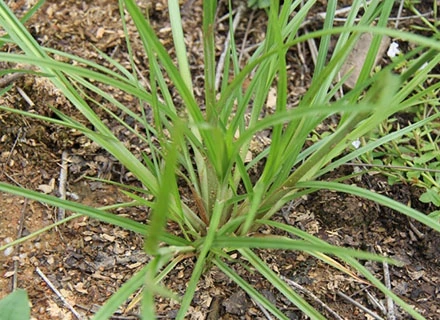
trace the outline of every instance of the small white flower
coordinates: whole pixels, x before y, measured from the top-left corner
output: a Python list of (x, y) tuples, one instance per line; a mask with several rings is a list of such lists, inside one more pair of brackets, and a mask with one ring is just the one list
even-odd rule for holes
[(401, 51), (397, 48), (399, 48), (399, 44), (396, 42), (392, 42), (389, 47), (388, 52), (387, 50), (387, 55), (388, 57), (393, 58), (399, 54), (400, 54)]
[(355, 149), (358, 149), (360, 147), (361, 143), (359, 139), (358, 139), (354, 141), (353, 140), (352, 144)]

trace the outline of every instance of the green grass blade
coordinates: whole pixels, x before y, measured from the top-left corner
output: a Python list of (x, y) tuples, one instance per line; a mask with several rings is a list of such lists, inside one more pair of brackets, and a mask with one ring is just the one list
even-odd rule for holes
[(363, 198), (368, 199), (397, 211), (424, 224), (429, 227), (439, 232), (440, 232), (440, 223), (426, 215), (401, 203), (382, 195), (376, 193), (369, 190), (351, 185), (348, 185), (340, 183), (321, 181), (311, 181), (309, 182), (301, 182), (297, 184), (297, 188), (303, 188), (324, 189), (337, 191), (355, 195)]
[(150, 225), (151, 232), (145, 242), (145, 246), (146, 252), (153, 255), (157, 254), (159, 247), (159, 241), (165, 233), (164, 228), (169, 217), (172, 205), (171, 203), (179, 196), (178, 194), (177, 183), (175, 174), (179, 149), (183, 134), (183, 122), (176, 122), (174, 130), (171, 134), (172, 142), (167, 151), (164, 169), (160, 179), (160, 185), (159, 192), (151, 217)]
[(157, 55), (159, 60), (173, 83), (180, 94), (194, 122), (199, 123), (203, 122), (203, 116), (194, 98), (192, 93), (183, 79), (179, 71), (175, 66), (173, 61), (169, 56), (166, 50), (157, 38), (154, 31), (146, 20), (139, 8), (133, 0), (124, 0), (125, 6), (135, 23), (142, 40), (145, 47), (150, 46)]
[[(402, 308), (416, 319), (424, 319), (421, 315), (414, 310), (412, 306), (409, 305), (397, 296), (377, 279), (375, 278), (373, 274), (369, 271), (360, 263), (353, 257), (343, 256), (341, 259), (359, 273), (363, 275), (367, 279), (378, 288), (387, 296), (391, 297), (395, 302), (399, 304)], [(264, 225), (269, 225), (284, 231), (291, 233), (312, 243), (326, 245), (328, 244), (326, 242), (309, 234), (308, 233), (294, 227), (285, 224), (272, 221), (264, 220), (266, 221), (258, 221)], [(323, 261), (329, 264), (338, 269), (340, 269), (338, 265), (334, 265), (328, 260), (324, 260), (322, 255), (316, 253), (310, 252), (310, 254)], [(340, 271), (345, 272), (345, 269)]]
[[(98, 134), (89, 135), (90, 138), (105, 148), (125, 165), (129, 170), (138, 173), (142, 173), (137, 176), (141, 182), (150, 189), (153, 194), (157, 194), (157, 182), (155, 177), (140, 163), (113, 134), (110, 129), (106, 126), (88, 105), (60, 70), (54, 69), (51, 65), (57, 63), (49, 57), (3, 2), (0, 2), (0, 22), (9, 34), (12, 39), (18, 43), (21, 48), (28, 56), (30, 64), (35, 64), (39, 66), (43, 72), (51, 75), (50, 79), (85, 117), (93, 124)], [(11, 54), (4, 54), (5, 58), (10, 58)], [(43, 66), (44, 62), (49, 65), (47, 67)], [(40, 60), (39, 65), (35, 60)]]
[(343, 260), (348, 263), (353, 267), (367, 279), (377, 288), (383, 292), (387, 297), (390, 297), (401, 307), (410, 315), (415, 319), (422, 320), (426, 319), (414, 309), (414, 307), (409, 305), (403, 300), (386, 287), (382, 282), (377, 279), (360, 263), (351, 257), (347, 257)]
[(215, 74), (216, 70), (215, 65), (215, 40), (214, 36), (215, 28), (215, 16), (217, 4), (216, 1), (203, 1), (203, 30), (204, 68), (205, 95), (206, 113), (207, 121), (215, 126), (218, 120), (218, 114), (220, 110), (217, 110), (216, 105), (215, 78)]
[(355, 150), (351, 152), (345, 156), (333, 162), (318, 172), (316, 176), (321, 176), (326, 173), (327, 173), (356, 158), (386, 143), (397, 139), (402, 136), (411, 132), (416, 129), (421, 127), (439, 118), (440, 118), (440, 113), (436, 113), (429, 117), (419, 121), (395, 132), (386, 135), (381, 138), (374, 141), (370, 142), (366, 145)]
[(92, 320), (105, 320), (110, 319), (114, 312), (137, 290), (144, 284), (144, 279), (147, 273), (150, 268), (150, 262), (134, 275), (118, 289), (118, 291), (109, 298), (106, 302), (98, 311), (94, 316)]
[(20, 238), (10, 242), (2, 246), (0, 246), (0, 252), (3, 251), (8, 248), (22, 243), (38, 236), (53, 228), (66, 223), (69, 221), (80, 217), (84, 215), (81, 214), (74, 214), (70, 216), (58, 221), (55, 223), (49, 225), (29, 234)]
[(254, 300), (279, 319), (284, 319), (286, 320), (290, 318), (287, 317), (269, 301), (261, 294), (256, 290), (247, 282), (218, 258), (214, 260), (215, 265), (227, 276), (231, 279), (238, 285)]
[[(66, 200), (63, 200), (56, 197), (25, 189), (0, 182), (0, 191), (22, 196), (33, 200), (43, 202), (58, 207), (88, 216), (104, 222), (119, 226), (122, 228), (147, 236), (150, 231), (148, 226), (135, 221), (131, 219), (115, 215), (99, 209), (94, 208), (78, 203)], [(162, 234), (161, 240), (171, 245), (180, 246), (185, 246), (190, 244), (182, 238), (169, 234)]]
[[(175, 319), (184, 319), (193, 297), (199, 280), (205, 266), (207, 257), (211, 250), (213, 242), (216, 236), (220, 223), (224, 209), (225, 205), (224, 201), (216, 201), (213, 209), (213, 213), (210, 222), (209, 227), (207, 230), (207, 234), (200, 249), (200, 252), (197, 258), (197, 261), (192, 273), (190, 280), (187, 286), (187, 290), (182, 300), (181, 307)], [(225, 192), (227, 192), (225, 187), (220, 185), (217, 194), (219, 199), (224, 199)]]
[(274, 236), (254, 237), (250, 236), (244, 237), (219, 236), (213, 241), (212, 248), (227, 248), (232, 250), (236, 249), (247, 248), (274, 249), (313, 252), (313, 251), (320, 252), (337, 256), (350, 256), (355, 258), (376, 261), (386, 262), (395, 264), (397, 262), (375, 254), (362, 251), (325, 244), (312, 243), (308, 241), (300, 240), (296, 240), (279, 236)]
[(248, 249), (239, 249), (239, 252), (248, 260), (250, 264), (254, 267), (276, 288), (290, 301), (295, 304), (298, 308), (312, 319), (326, 319), (320, 313), (309, 304), (288, 285), (260, 259), (255, 253)]
[[(187, 52), (184, 40), (185, 39), (184, 34), (182, 28), (183, 24), (182, 24), (178, 0), (168, 0), (168, 8), (170, 16), (170, 20), (174, 43), (175, 48), (178, 62), (179, 66), (179, 70), (183, 80), (188, 88), (189, 91), (192, 92), (192, 82), (188, 60), (187, 56)], [(208, 2), (211, 3), (211, 1)]]
[[(322, 71), (324, 67), (326, 62), (330, 44), (331, 37), (330, 35), (326, 35), (320, 38), (319, 49), (317, 58), (317, 62), (314, 70), (313, 77), (321, 77)], [(330, 0), (327, 5), (325, 19), (323, 29), (329, 29), (333, 28), (334, 22), (335, 13), (337, 4), (337, 0)]]

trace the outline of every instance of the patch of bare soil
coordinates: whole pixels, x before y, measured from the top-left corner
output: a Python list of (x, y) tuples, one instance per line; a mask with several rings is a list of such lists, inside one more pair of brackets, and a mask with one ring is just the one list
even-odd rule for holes
[[(44, 233), (9, 252), (0, 254), (0, 299), (17, 287), (27, 289), (32, 303), (32, 316), (37, 319), (75, 319), (74, 315), (49, 285), (57, 289), (68, 303), (83, 317), (91, 317), (104, 302), (149, 259), (143, 252), (143, 242), (139, 235), (83, 217)], [(287, 207), (275, 218), (289, 223), (334, 244), (388, 255), (404, 262), (404, 267), (390, 266), (388, 277), (382, 265), (368, 262), (364, 265), (379, 278), (389, 277), (393, 290), (428, 319), (440, 319), (440, 238), (433, 231), (389, 209), (356, 197), (322, 190)], [(56, 195), (62, 152), (67, 151), (70, 161), (67, 188), (71, 199), (93, 206), (101, 206), (128, 201), (116, 188), (87, 180), (83, 176), (109, 178), (124, 183), (136, 183), (108, 154), (84, 137), (70, 130), (39, 121), (0, 112), (0, 180), (29, 189), (43, 191)], [(117, 2), (108, 0), (88, 1), (77, 0), (61, 1), (49, 0), (27, 25), (36, 39), (43, 45), (106, 64), (98, 55), (95, 47), (129, 67), (127, 50), (121, 27)], [(337, 271), (321, 261), (300, 252), (262, 251), (258, 254), (276, 272), (294, 286), (303, 297), (329, 318), (336, 318), (329, 308), (345, 319), (373, 319), (345, 295), (383, 317), (384, 296), (360, 277)], [(266, 319), (265, 315), (258, 305), (221, 272), (213, 268), (204, 274), (192, 303), (190, 319)], [(7, 194), (0, 194), (0, 240), (2, 244), (36, 231), (56, 221), (58, 211), (46, 205)], [(0, 98), (1, 104), (52, 116), (51, 105), (83, 122), (82, 116), (45, 81), (27, 76), (16, 81), (12, 90)], [(203, 87), (203, 64), (201, 36), (201, 0), (183, 0), (183, 16), (195, 87)], [(243, 63), (264, 37), (266, 16), (264, 12), (245, 9), (236, 33)], [(292, 71), (289, 101), (294, 106), (306, 88), (314, 67), (308, 47), (297, 47), (288, 52), (288, 68)], [(389, 187), (381, 176), (363, 175), (362, 180), (347, 181), (382, 193), (425, 212), (433, 210), (417, 201), (419, 191), (405, 185)], [(230, 265), (259, 291), (272, 301), (291, 319), (304, 319), (302, 313), (289, 301), (273, 289), (272, 285), (247, 268), (246, 263)], [(173, 53), (171, 46), (171, 33), (167, 15), (166, 1), (139, 1), (139, 5), (147, 12), (165, 46)], [(188, 258), (179, 264), (164, 282), (175, 292), (184, 294), (194, 261)], [(228, 27), (225, 3), (220, 2), (217, 47), (222, 50)], [(142, 146), (112, 119), (108, 119), (109, 125), (130, 147), (137, 154)], [(158, 316), (169, 320), (175, 316), (178, 305), (165, 299), (158, 299)], [(147, 76), (148, 66), (133, 28), (134, 58), (141, 72)], [(137, 319), (138, 307), (130, 304), (136, 296), (119, 310), (114, 319)], [(148, 210), (141, 208), (121, 209), (115, 212), (143, 222), (147, 220)], [(8, 1), (12, 9), (19, 14), (27, 9), (32, 1)], [(122, 93), (118, 98), (132, 109), (137, 107)], [(320, 1), (315, 13), (325, 11), (326, 1)], [(308, 28), (321, 23), (312, 16)], [(397, 319), (408, 317), (396, 308)], [(258, 231), (264, 234), (274, 232), (268, 228)], [(104, 118), (108, 115), (97, 110)], [(348, 172), (335, 172), (336, 176)]]

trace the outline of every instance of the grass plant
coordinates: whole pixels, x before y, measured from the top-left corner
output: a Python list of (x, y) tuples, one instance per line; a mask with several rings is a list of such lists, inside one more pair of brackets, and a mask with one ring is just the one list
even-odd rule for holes
[[(36, 118), (80, 131), (111, 154), (134, 175), (143, 186), (142, 195), (127, 186), (125, 192), (135, 200), (128, 205), (145, 206), (151, 210), (148, 221), (144, 224), (114, 214), (105, 208), (94, 208), (0, 182), (0, 191), (20, 195), (131, 230), (145, 236), (145, 249), (152, 259), (113, 295), (93, 318), (107, 320), (138, 288), (142, 288), (142, 319), (155, 319), (155, 295), (177, 300), (181, 305), (176, 319), (183, 319), (187, 314), (198, 283), (207, 266), (215, 265), (263, 307), (279, 319), (288, 319), (281, 310), (235, 272), (233, 255), (238, 252), (241, 258), (307, 315), (313, 319), (324, 319), (323, 315), (306, 301), (258, 256), (257, 249), (261, 248), (303, 251), (337, 268), (336, 260), (366, 279), (417, 320), (424, 318), (371, 274), (359, 261), (368, 260), (397, 262), (374, 254), (331, 245), (290, 225), (275, 222), (270, 219), (287, 203), (307, 194), (323, 189), (355, 194), (392, 208), (438, 231), (440, 224), (437, 220), (386, 197), (342, 182), (330, 182), (319, 179), (326, 173), (373, 150), (384, 143), (405, 135), (408, 129), (402, 128), (367, 142), (359, 149), (352, 148), (351, 142), (366, 136), (396, 113), (420, 104), (440, 87), (439, 83), (426, 83), (429, 73), (440, 61), (440, 43), (434, 39), (387, 28), (387, 24), (394, 1), (354, 1), (344, 26), (333, 27), (337, 1), (329, 0), (322, 30), (301, 35), (301, 25), (317, 1), (286, 0), (282, 6), (275, 0), (267, 9), (268, 25), (265, 39), (244, 66), (240, 66), (234, 40), (226, 52), (227, 65), (218, 91), (215, 87), (216, 62), (215, 33), (217, 2), (203, 1), (204, 94), (203, 109), (195, 97), (177, 0), (169, 0), (169, 9), (176, 59), (170, 56), (147, 19), (134, 0), (119, 0), (128, 51), (132, 44), (125, 24), (134, 22), (144, 47), (150, 70), (147, 89), (142, 83), (133, 58), (129, 69), (103, 52), (99, 53), (113, 67), (107, 68), (91, 61), (39, 45), (4, 2), (0, 0), (0, 24), (7, 34), (2, 41), (17, 47), (17, 52), (0, 52), (0, 61), (34, 66), (39, 76), (47, 77), (94, 128), (93, 130), (73, 118), (54, 109), (57, 119), (2, 106), (0, 110)], [(285, 64), (288, 49), (310, 39), (319, 39), (319, 50), (311, 84), (297, 107), (289, 106), (287, 93), (289, 74)], [(370, 50), (356, 85), (350, 92), (340, 98), (337, 94), (345, 79), (336, 80), (345, 59), (363, 32), (372, 32), (374, 36)], [(97, 105), (149, 146), (151, 153), (138, 157), (129, 151), (97, 114), (92, 105)], [(412, 42), (414, 48), (377, 72), (372, 72), (381, 37), (386, 35)], [(195, 259), (195, 265), (183, 297), (161, 282), (189, 252)], [(341, 115), (337, 128), (309, 146), (305, 143), (318, 125), (334, 115)], [(246, 161), (253, 138), (262, 130), (271, 130), (271, 144), (250, 161)], [(137, 100), (137, 106), (124, 105), (104, 89), (103, 85), (121, 90)], [(262, 226), (268, 226), (296, 236), (266, 236), (262, 242), (255, 232)], [(261, 119), (269, 91), (276, 87), (276, 104), (274, 113)], [(137, 121), (137, 129), (106, 108), (107, 102)], [(438, 112), (412, 124), (414, 130), (425, 128), (440, 116)], [(395, 67), (404, 61), (412, 66), (400, 74), (392, 74)], [(180, 227), (178, 234), (166, 230), (167, 221)], [(252, 176), (252, 168), (258, 165), (262, 168), (255, 182)], [(172, 98), (169, 82), (180, 98)], [(24, 240), (18, 240), (0, 248), (1, 251)], [(146, 109), (152, 110), (153, 120), (146, 117)], [(196, 205), (192, 206), (184, 199), (193, 197)], [(230, 24), (232, 40), (234, 35), (231, 16)], [(331, 51), (331, 39), (338, 39)], [(25, 70), (8, 70), (8, 72), (29, 72)], [(242, 86), (245, 80), (250, 80), (248, 87)], [(92, 96), (101, 96), (99, 104)]]

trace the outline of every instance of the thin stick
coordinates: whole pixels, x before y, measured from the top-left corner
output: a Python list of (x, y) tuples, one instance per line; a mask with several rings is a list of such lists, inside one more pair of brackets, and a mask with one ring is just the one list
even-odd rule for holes
[(269, 320), (273, 320), (273, 319), (270, 315), (268, 311), (259, 303), (257, 301), (253, 300), (253, 301), (260, 309), (266, 317)]
[[(17, 135), (12, 146), (10, 150), (7, 158), (5, 162), (6, 166), (9, 166), (9, 163), (12, 156), (14, 150), (17, 144), (21, 137), (22, 133), (22, 128), (19, 128)], [(3, 170), (4, 172), (4, 167)]]
[(351, 298), (343, 293), (338, 291), (337, 294), (349, 302), (353, 304), (357, 307), (370, 315), (374, 318), (378, 320), (384, 320), (384, 319), (375, 313)]
[[(389, 296), (386, 297), (387, 305), (387, 319), (390, 320), (394, 320), (396, 319), (394, 310), (394, 306), (393, 299)], [(384, 280), (385, 285), (387, 289), (391, 290), (391, 285), (389, 269), (387, 262), (383, 262)]]
[(255, 10), (252, 10), (251, 13), (242, 41), (243, 41), (242, 44), (239, 57), (238, 60), (238, 64), (241, 65), (241, 62), (243, 58), (243, 53), (246, 52), (246, 47), (247, 39), (249, 35), (252, 23), (253, 23), (254, 14)]
[(415, 225), (409, 220), (408, 220), (410, 228), (416, 235), (419, 239), (424, 239), (425, 237), (425, 235), (415, 227)]
[(239, 6), (236, 14), (234, 18), (233, 23), (232, 30), (228, 31), (227, 37), (225, 41), (224, 49), (219, 59), (219, 61), (216, 69), (215, 90), (217, 91), (220, 85), (220, 81), (223, 71), (227, 50), (229, 50), (229, 44), (231, 40), (231, 32), (235, 32), (236, 29), (241, 18), (242, 12), (244, 11), (244, 7), (243, 6)]
[(395, 27), (394, 27), (397, 31), (399, 23), (399, 22), (401, 18), (401, 16), (403, 9), (404, 1), (406, 0), (401, 0), (400, 3), (396, 19), (395, 23)]
[[(67, 166), (68, 159), (68, 155), (67, 151), (63, 151), (59, 178), (59, 188), (58, 190), (60, 195), (58, 196), (63, 200), (67, 199), (66, 198), (66, 188), (68, 169), (68, 164)], [(63, 220), (65, 217), (65, 209), (63, 208), (59, 208), (58, 211), (58, 218), (57, 216), (58, 221)]]
[(3, 172), (4, 175), (14, 183), (18, 186), (22, 188), (26, 188), (16, 180), (10, 175), (5, 172)]
[[(309, 45), (309, 49), (311, 54), (312, 60), (314, 65), (316, 66), (317, 61), (318, 51), (316, 43), (314, 39), (312, 38), (307, 40), (307, 44)], [(305, 31), (306, 35), (308, 33), (306, 29)]]
[[(303, 42), (301, 42), (297, 44), (298, 53), (298, 57), (300, 60), (302, 64), (301, 73), (301, 81), (303, 81), (304, 77), (304, 73), (307, 72), (308, 74), (309, 70), (306, 60), (303, 53), (304, 51), (303, 44), (304, 46)], [(307, 30), (305, 30), (305, 33), (307, 33)]]
[[(320, 12), (322, 13), (318, 13), (310, 19), (305, 21), (301, 24), (301, 28), (302, 28), (308, 25), (317, 19), (321, 20), (325, 20), (327, 13), (325, 12)], [(349, 7), (346, 7), (336, 10), (334, 14), (335, 16), (349, 12), (352, 10), (352, 6), (347, 6)], [(367, 2), (364, 4), (368, 6), (370, 4), (371, 0), (369, 1), (365, 1)]]
[(328, 306), (321, 300), (317, 297), (310, 291), (302, 286), (291, 280), (283, 276), (280, 277), (290, 285), (300, 290), (311, 297), (311, 298), (319, 304), (330, 313), (332, 314), (334, 318), (340, 320), (344, 320), (339, 315)]
[(38, 267), (36, 267), (36, 271), (38, 274), (46, 283), (58, 297), (65, 305), (75, 316), (78, 319), (82, 320), (84, 319), (67, 301), (63, 296), (51, 282), (45, 275)]
[(0, 78), (0, 88), (3, 88), (23, 77), (25, 76), (25, 73), (13, 73), (11, 74), (5, 75), (4, 77)]
[(380, 300), (379, 300), (375, 297), (367, 290), (366, 291), (366, 292), (370, 302), (371, 303), (375, 306), (380, 309), (383, 314), (386, 314), (387, 312), (387, 311), (386, 307), (382, 304)]
[[(28, 199), (24, 197), (24, 201), (20, 217), (19, 228), (17, 234), (17, 239), (20, 239), (22, 236), (22, 234), (24, 226), (25, 216)], [(18, 270), (18, 266), (19, 262), (18, 260), (14, 260), (14, 272), (12, 284), (12, 289), (13, 291), (17, 288), (18, 276), (17, 278)], [(19, 254), (19, 250), (20, 246), (16, 246), (15, 251), (17, 257)]]
[(30, 107), (34, 107), (35, 105), (35, 104), (32, 100), (27, 94), (24, 90), (17, 86), (16, 88), (18, 92), (29, 105)]

